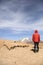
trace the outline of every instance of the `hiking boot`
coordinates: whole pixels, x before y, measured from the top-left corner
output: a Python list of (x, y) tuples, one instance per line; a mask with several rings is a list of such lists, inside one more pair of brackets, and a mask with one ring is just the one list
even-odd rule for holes
[(37, 53), (39, 50), (36, 50)]

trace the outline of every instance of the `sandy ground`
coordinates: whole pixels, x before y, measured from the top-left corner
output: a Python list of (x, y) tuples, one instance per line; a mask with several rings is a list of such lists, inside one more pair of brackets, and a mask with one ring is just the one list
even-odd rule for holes
[(0, 65), (43, 65), (43, 48), (40, 48), (39, 52), (37, 53), (33, 53), (35, 52), (31, 51), (32, 48), (30, 44), (30, 47), (15, 47), (14, 49), (8, 50), (9, 49), (5, 46), (4, 45), (1, 49), (0, 47)]

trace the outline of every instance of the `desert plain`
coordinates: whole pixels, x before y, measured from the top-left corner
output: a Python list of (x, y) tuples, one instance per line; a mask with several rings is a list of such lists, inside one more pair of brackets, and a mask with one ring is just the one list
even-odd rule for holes
[(34, 43), (27, 43), (15, 41), (9, 40), (0, 40), (0, 65), (43, 65), (43, 42), (41, 43), (40, 41), (39, 48), (39, 52), (38, 53), (34, 53), (32, 50), (34, 45), (32, 44)]

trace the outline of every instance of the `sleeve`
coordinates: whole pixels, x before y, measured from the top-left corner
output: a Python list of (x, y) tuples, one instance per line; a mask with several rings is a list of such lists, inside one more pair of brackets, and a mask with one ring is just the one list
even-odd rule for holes
[(34, 41), (34, 33), (32, 36), (32, 41)]
[(40, 41), (40, 34), (39, 36), (39, 43)]

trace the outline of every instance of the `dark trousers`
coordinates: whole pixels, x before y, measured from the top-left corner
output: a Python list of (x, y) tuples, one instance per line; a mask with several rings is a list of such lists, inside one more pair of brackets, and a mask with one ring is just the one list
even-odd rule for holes
[(35, 51), (39, 51), (39, 42), (34, 42), (34, 49)]

